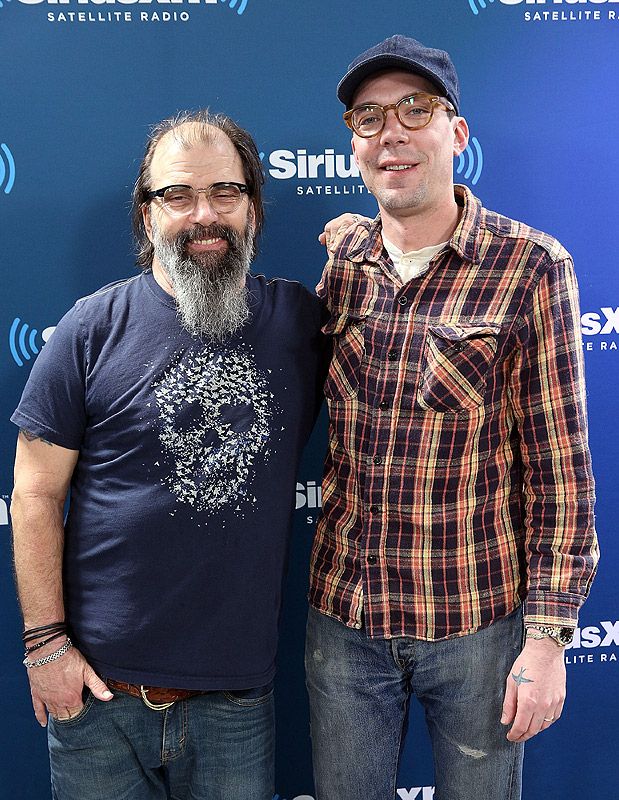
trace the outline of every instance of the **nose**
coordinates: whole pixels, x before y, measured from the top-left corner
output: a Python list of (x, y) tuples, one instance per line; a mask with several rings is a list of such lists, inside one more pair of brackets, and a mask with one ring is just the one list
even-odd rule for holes
[(402, 125), (396, 113), (395, 108), (387, 109), (384, 127), (380, 134), (380, 143), (384, 145), (402, 144), (409, 142), (409, 130)]
[(218, 220), (218, 214), (211, 206), (206, 193), (200, 190), (197, 195), (195, 207), (189, 216), (189, 221), (193, 223), (199, 223), (206, 226)]

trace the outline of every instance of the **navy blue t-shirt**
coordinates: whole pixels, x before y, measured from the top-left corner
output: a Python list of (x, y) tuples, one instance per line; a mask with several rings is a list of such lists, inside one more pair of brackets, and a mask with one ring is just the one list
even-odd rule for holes
[(71, 484), (70, 507), (65, 528), (64, 585), (67, 620), (77, 645), (96, 670), (105, 677), (150, 685), (196, 689), (239, 689), (265, 685), (274, 675), (281, 590), (295, 495), (295, 478), (300, 456), (314, 420), (320, 367), (320, 308), (318, 300), (299, 283), (253, 276), (248, 277), (251, 318), (239, 333), (221, 345), (205, 343), (187, 333), (178, 322), (174, 301), (148, 272), (104, 288), (78, 302), (63, 318), (36, 360), (12, 422), (59, 446), (80, 451)]

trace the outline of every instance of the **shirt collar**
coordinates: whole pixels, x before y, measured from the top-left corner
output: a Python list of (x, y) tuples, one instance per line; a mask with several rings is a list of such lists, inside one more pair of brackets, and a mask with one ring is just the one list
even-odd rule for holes
[[(454, 188), (454, 193), (457, 204), (463, 209), (460, 220), (449, 242), (449, 246), (454, 250), (464, 259), (472, 262), (476, 261), (479, 245), (479, 239), (478, 235), (481, 222), (481, 203), (466, 186), (457, 184)], [(383, 249), (381, 233), (382, 224), (379, 214), (372, 222), (358, 227), (351, 243), (346, 258), (351, 261), (358, 263), (365, 262), (376, 262), (380, 260)]]

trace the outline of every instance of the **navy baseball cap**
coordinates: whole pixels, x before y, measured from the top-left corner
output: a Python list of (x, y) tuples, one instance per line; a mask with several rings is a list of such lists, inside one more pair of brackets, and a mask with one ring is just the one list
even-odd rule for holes
[(391, 69), (409, 71), (431, 81), (453, 105), (458, 113), (460, 100), (458, 76), (449, 54), (445, 51), (427, 47), (416, 40), (402, 35), (394, 35), (362, 53), (350, 64), (346, 74), (339, 83), (337, 89), (337, 96), (347, 108), (351, 107), (354, 94), (361, 83), (375, 73)]

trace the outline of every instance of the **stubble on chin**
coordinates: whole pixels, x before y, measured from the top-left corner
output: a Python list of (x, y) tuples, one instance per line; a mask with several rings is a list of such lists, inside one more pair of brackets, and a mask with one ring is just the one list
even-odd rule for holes
[(371, 191), (380, 207), (387, 212), (391, 212), (404, 211), (408, 209), (412, 211), (422, 206), (425, 201), (427, 196), (427, 192), (425, 187), (418, 187), (414, 189), (386, 189), (382, 187)]

